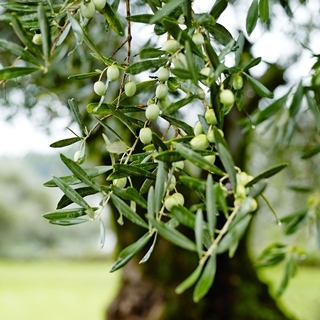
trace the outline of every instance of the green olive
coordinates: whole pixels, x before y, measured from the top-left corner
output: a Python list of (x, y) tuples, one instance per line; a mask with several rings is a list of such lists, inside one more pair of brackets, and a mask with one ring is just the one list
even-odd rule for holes
[(106, 86), (103, 81), (98, 81), (94, 83), (94, 91), (97, 95), (101, 96), (105, 95), (106, 91)]
[(136, 92), (136, 84), (132, 81), (130, 81), (125, 84), (125, 94), (129, 97), (133, 97)]
[(111, 65), (107, 70), (107, 77), (111, 82), (115, 81), (119, 78), (120, 74), (118, 67), (114, 65)]
[(91, 1), (86, 3), (82, 2), (80, 5), (80, 9), (82, 16), (88, 19), (90, 19), (94, 16), (95, 10), (95, 6), (93, 2), (94, 1)]

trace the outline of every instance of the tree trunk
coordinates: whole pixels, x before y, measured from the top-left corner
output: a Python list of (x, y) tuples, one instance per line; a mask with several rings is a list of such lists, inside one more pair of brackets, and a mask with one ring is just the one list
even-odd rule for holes
[[(229, 258), (228, 253), (217, 256), (217, 270), (214, 283), (208, 294), (197, 304), (192, 301), (192, 288), (180, 295), (175, 294), (175, 288), (196, 268), (198, 261), (198, 256), (173, 245), (159, 238), (151, 258), (146, 264), (137, 264), (143, 253), (126, 265), (123, 270), (123, 282), (118, 296), (108, 309), (107, 320), (172, 320), (180, 319), (189, 320), (205, 320), (209, 319), (220, 320), (254, 320), (258, 319), (273, 320), (288, 319), (278, 308), (274, 300), (270, 297), (267, 286), (258, 279), (247, 252), (247, 235), (240, 242), (239, 246), (233, 258)], [(245, 148), (248, 141), (241, 136), (239, 126), (235, 125), (239, 119), (239, 112), (235, 111), (228, 116), (226, 127), (233, 129), (225, 132), (237, 165), (241, 168), (245, 168)], [(138, 230), (128, 224), (119, 228), (119, 234), (120, 248), (128, 245), (139, 238)], [(272, 90), (283, 81), (283, 72), (276, 68), (270, 68), (272, 75), (268, 80), (263, 82)], [(247, 100), (245, 108), (249, 112), (258, 106), (259, 97), (254, 96)], [(224, 223), (219, 218), (218, 224)]]

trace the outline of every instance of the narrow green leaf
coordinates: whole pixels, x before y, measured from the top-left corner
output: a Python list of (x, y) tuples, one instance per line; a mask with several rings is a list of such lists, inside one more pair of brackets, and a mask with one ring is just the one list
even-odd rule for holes
[(184, 176), (180, 176), (180, 182), (187, 186), (188, 188), (199, 191), (203, 193), (205, 192), (206, 188), (206, 184), (204, 180), (198, 179), (192, 177)]
[(154, 250), (155, 245), (157, 240), (157, 232), (154, 237), (154, 239), (151, 246), (147, 252), (139, 262), (139, 264), (141, 264), (147, 262), (151, 256), (151, 255)]
[(201, 274), (203, 267), (204, 266), (199, 264), (195, 270), (193, 271), (191, 275), (180, 284), (178, 286), (175, 290), (176, 294), (180, 294), (182, 293), (193, 285), (199, 278)]
[(304, 94), (304, 88), (302, 84), (302, 80), (301, 80), (298, 85), (297, 89), (293, 97), (293, 99), (289, 110), (290, 114), (291, 117), (295, 117), (299, 111), (302, 105), (302, 101)]
[(71, 145), (83, 139), (79, 137), (73, 137), (71, 138), (63, 139), (55, 142), (51, 144), (50, 143), (50, 147), (55, 148), (59, 148)]
[[(113, 166), (116, 173), (118, 172), (123, 174), (125, 176), (135, 176), (146, 177), (146, 178), (155, 180), (156, 179), (156, 175), (148, 171), (133, 165), (116, 163), (114, 166)], [(112, 174), (107, 178), (110, 180), (114, 179), (113, 178), (113, 174)]]
[(242, 58), (243, 49), (244, 47), (245, 39), (244, 35), (242, 31), (240, 31), (237, 40), (237, 48), (235, 52), (235, 65), (237, 66), (239, 65)]
[(193, 294), (193, 299), (196, 303), (200, 301), (207, 293), (213, 284), (216, 271), (216, 252), (214, 251), (209, 258), (204, 268), (204, 270), (200, 278), (195, 287)]
[(68, 104), (82, 132), (85, 136), (87, 133), (87, 129), (85, 125), (84, 124), (82, 116), (80, 113), (77, 101), (73, 98), (68, 100)]
[(168, 16), (169, 14), (175, 10), (175, 8), (182, 4), (185, 0), (170, 0), (163, 6), (161, 10), (157, 11), (154, 16), (150, 19), (150, 24), (152, 24), (156, 22), (164, 17)]
[(145, 60), (134, 63), (127, 67), (126, 72), (130, 74), (135, 75), (147, 70), (155, 68), (153, 69), (155, 69), (159, 68), (165, 65), (168, 60), (168, 58), (164, 57), (162, 58), (149, 60)]
[(145, 208), (146, 209), (148, 204), (149, 204), (143, 197), (135, 188), (131, 187), (129, 187), (125, 189), (112, 186), (112, 190), (114, 193), (116, 195), (121, 198), (125, 200), (133, 201), (143, 208)]
[(216, 21), (220, 16), (226, 9), (228, 5), (228, 0), (216, 0), (213, 6), (210, 11), (210, 16), (211, 14)]
[(255, 66), (259, 64), (260, 64), (260, 63), (262, 60), (262, 58), (261, 57), (255, 58), (254, 58), (241, 70), (246, 71)]
[(203, 254), (203, 213), (201, 209), (198, 209), (196, 214), (195, 225), (195, 237), (197, 250), (199, 258), (201, 258)]
[(118, 16), (114, 11), (109, 3), (107, 2), (103, 10), (103, 13), (106, 20), (111, 28), (120, 36), (124, 36), (125, 34), (125, 32), (122, 24)]
[(64, 209), (52, 211), (46, 213), (42, 215), (45, 219), (52, 220), (68, 219), (80, 217), (86, 215), (86, 209), (82, 208), (74, 208), (70, 209)]
[(126, 19), (133, 22), (140, 23), (150, 24), (150, 19), (155, 16), (151, 14), (137, 14), (139, 15), (135, 15), (126, 17)]
[(259, 10), (258, 0), (253, 0), (249, 8), (246, 19), (246, 30), (249, 36), (253, 31), (256, 26), (258, 18), (258, 8)]
[(198, 81), (198, 73), (197, 68), (195, 62), (195, 57), (192, 52), (190, 43), (187, 39), (187, 41), (185, 41), (185, 55), (187, 59), (188, 67), (192, 77), (191, 79), (194, 84), (197, 85)]
[(114, 194), (111, 194), (111, 199), (113, 203), (119, 212), (132, 222), (142, 227), (147, 228), (148, 228), (148, 226), (145, 221), (124, 202), (124, 201)]
[(72, 29), (75, 37), (76, 39), (77, 45), (81, 45), (83, 41), (83, 31), (78, 21), (68, 12), (68, 18), (71, 24)]
[(209, 40), (210, 39), (205, 39), (204, 46), (206, 52), (210, 62), (213, 67), (216, 68), (220, 65), (220, 62), (218, 56), (216, 52), (212, 46)]
[(15, 12), (12, 15), (12, 21), (11, 19), (12, 26), (16, 34), (23, 44), (27, 47), (29, 51), (35, 55), (35, 56), (43, 58), (43, 55), (39, 48), (32, 42), (29, 36), (25, 30), (23, 28)]
[(233, 40), (233, 38), (230, 32), (222, 25), (218, 23), (217, 23), (213, 25), (206, 25), (207, 29), (217, 42), (225, 46)]
[(84, 169), (75, 162), (68, 158), (62, 154), (60, 154), (60, 157), (63, 162), (77, 178), (87, 185), (98, 191), (101, 191), (101, 189), (100, 185), (93, 180), (86, 172)]
[[(98, 166), (96, 167), (91, 168), (87, 169), (84, 169), (87, 174), (91, 177), (95, 177), (108, 171), (112, 170), (114, 168), (111, 166)], [(80, 181), (76, 176), (72, 175), (70, 176), (68, 176), (60, 177), (60, 179), (69, 185), (73, 185), (81, 183), (81, 179)], [(50, 180), (46, 182), (45, 181), (44, 186), (49, 187), (57, 187), (57, 184), (53, 181), (55, 180)]]
[(9, 67), (1, 69), (0, 70), (0, 80), (7, 80), (27, 75), (40, 70), (39, 68), (31, 67)]
[(191, 241), (191, 240), (181, 233), (172, 227), (168, 226), (168, 225), (154, 219), (151, 220), (153, 226), (155, 227), (160, 235), (167, 240), (176, 245), (187, 250), (196, 252), (197, 250), (195, 243)]
[[(90, 187), (82, 187), (74, 190), (83, 198), (90, 195), (96, 194), (98, 191)], [(73, 203), (65, 194), (59, 201), (57, 205), (57, 209), (61, 209)]]
[(112, 267), (110, 271), (111, 272), (113, 272), (121, 268), (129, 262), (148, 242), (151, 236), (149, 233), (147, 233), (138, 240), (121, 251), (117, 260)]
[(58, 187), (62, 190), (69, 199), (83, 208), (88, 209), (90, 209), (90, 207), (88, 203), (72, 188), (65, 182), (61, 179), (57, 177), (53, 176), (53, 180)]
[(163, 161), (169, 163), (178, 162), (176, 161), (184, 160), (184, 159), (180, 154), (180, 153), (176, 151), (167, 150), (162, 152), (161, 152), (154, 158), (159, 161)]
[(42, 65), (31, 53), (26, 50), (21, 46), (9, 41), (2, 39), (0, 39), (0, 47), (14, 55), (24, 60), (40, 67)]
[(174, 206), (171, 211), (172, 216), (180, 222), (178, 223), (180, 223), (190, 228), (194, 229), (195, 227), (195, 222), (196, 218), (194, 214), (186, 208), (183, 206), (179, 206)]
[(142, 59), (148, 59), (157, 58), (166, 53), (165, 51), (155, 48), (144, 48), (140, 51), (139, 56)]
[(282, 294), (288, 285), (290, 279), (294, 277), (296, 275), (297, 269), (297, 264), (293, 257), (290, 257), (286, 264), (286, 266), (282, 279), (278, 288), (277, 287), (276, 296), (278, 297)]
[(44, 9), (42, 3), (39, 3), (37, 12), (38, 16), (40, 30), (41, 32), (42, 44), (42, 48), (45, 60), (45, 64), (46, 68), (48, 68), (50, 63), (50, 59), (51, 41), (51, 36), (49, 22), (48, 20)]
[(259, 3), (259, 9), (260, 19), (262, 23), (266, 23), (269, 18), (269, 0), (260, 0)]
[(49, 223), (52, 224), (62, 226), (69, 226), (76, 225), (90, 221), (87, 219), (76, 218), (74, 219), (67, 219), (53, 220), (49, 220)]
[(247, 182), (246, 187), (249, 187), (253, 185), (259, 181), (260, 180), (268, 178), (276, 174), (288, 166), (290, 164), (287, 162), (285, 162), (272, 167), (269, 169), (263, 172), (258, 175), (252, 180), (248, 183)]
[(318, 145), (317, 147), (313, 147), (306, 152), (301, 156), (301, 159), (308, 159), (318, 154), (319, 152), (320, 154), (320, 148)]
[(68, 79), (73, 80), (82, 80), (94, 77), (100, 75), (100, 72), (88, 72), (90, 73), (86, 73), (74, 75), (68, 77)]
[(156, 178), (155, 189), (155, 211), (158, 216), (161, 207), (163, 198), (166, 191), (166, 183), (168, 178), (168, 174), (167, 167), (164, 162), (160, 161), (158, 167)]
[(171, 73), (181, 79), (186, 79), (184, 80), (192, 79), (192, 75), (191, 74), (189, 71), (190, 70), (178, 68), (171, 68)]
[(213, 164), (209, 162), (198, 153), (191, 149), (181, 144), (174, 142), (173, 143), (173, 144), (178, 152), (186, 159), (193, 163), (195, 165), (207, 171), (223, 176), (224, 172), (216, 166)]
[(217, 209), (216, 206), (216, 193), (215, 188), (213, 182), (212, 176), (210, 173), (207, 178), (206, 187), (206, 208), (208, 224), (210, 234), (212, 238), (214, 237), (216, 222)]
[[(153, 185), (152, 187), (150, 187), (148, 194), (147, 208), (148, 216), (153, 218), (154, 216), (155, 218), (155, 205), (156, 207), (155, 200), (155, 193)], [(151, 222), (149, 220), (149, 222), (151, 226)]]
[(122, 154), (126, 152), (128, 149), (128, 147), (125, 142), (120, 140), (121, 141), (116, 141), (106, 145), (106, 150), (110, 153), (118, 154)]
[(177, 119), (173, 117), (164, 115), (161, 115), (162, 118), (166, 120), (172, 125), (175, 127), (182, 129), (185, 133), (189, 135), (193, 135), (193, 127), (192, 127), (183, 121)]
[(245, 73), (244, 73), (246, 76), (249, 82), (254, 90), (258, 95), (262, 97), (273, 98), (274, 96), (274, 94), (261, 83), (260, 82), (249, 75)]
[(234, 162), (230, 153), (227, 149), (226, 147), (219, 143), (218, 142), (217, 147), (219, 154), (220, 159), (227, 173), (228, 173), (229, 179), (234, 190), (236, 190), (237, 183), (235, 167)]

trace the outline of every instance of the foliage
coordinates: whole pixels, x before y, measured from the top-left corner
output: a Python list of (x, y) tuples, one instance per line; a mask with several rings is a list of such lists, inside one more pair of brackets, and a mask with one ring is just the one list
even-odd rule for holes
[[(268, 179), (289, 165), (285, 162), (278, 164), (253, 177), (235, 165), (229, 142), (225, 137), (227, 117), (236, 109), (240, 112), (244, 110), (247, 86), (268, 103), (262, 111), (257, 105), (249, 118), (242, 112), (246, 129), (270, 122), (272, 128), (279, 131), (273, 146), (289, 147), (302, 114), (308, 109), (319, 124), (318, 62), (313, 66), (314, 72), (311, 83), (305, 84), (301, 81), (280, 98), (270, 101), (275, 96), (266, 86), (251, 74), (251, 69), (260, 64), (263, 58), (257, 57), (247, 61), (244, 56), (245, 35), (241, 32), (235, 37), (217, 21), (228, 6), (228, 1), (217, 0), (208, 12), (194, 14), (192, 1), (170, 1), (149, 0), (140, 5), (142, 14), (132, 15), (130, 1), (126, 0), (126, 18), (124, 22), (120, 14), (121, 2), (106, 3), (104, 7), (91, 14), (88, 1), (68, 1), (57, 4), (50, 1), (5, 2), (2, 6), (7, 9), (2, 19), (10, 23), (21, 44), (1, 39), (0, 46), (17, 58), (12, 65), (0, 69), (0, 79), (3, 83), (38, 72), (45, 74), (55, 67), (54, 57), (64, 45), (71, 55), (79, 48), (85, 56), (94, 58), (94, 66), (89, 72), (68, 75), (70, 82), (93, 80), (97, 84), (90, 89), (99, 95), (87, 103), (86, 109), (95, 122), (85, 120), (79, 108), (83, 102), (74, 91), (67, 103), (80, 129), (80, 133), (53, 143), (51, 147), (62, 147), (81, 142), (73, 160), (61, 154), (61, 159), (71, 172), (69, 177), (54, 177), (44, 185), (59, 188), (64, 194), (55, 211), (43, 215), (51, 223), (66, 226), (99, 219), (101, 211), (111, 202), (120, 213), (119, 224), (124, 223), (124, 218), (144, 229), (145, 235), (121, 251), (111, 271), (121, 268), (153, 240), (148, 252), (140, 262), (145, 263), (151, 255), (159, 236), (199, 257), (199, 266), (176, 290), (179, 294), (195, 284), (193, 296), (195, 303), (202, 299), (213, 284), (218, 255), (227, 251), (233, 256), (257, 208), (257, 198), (261, 197), (274, 210), (264, 193)], [(260, 265), (272, 265), (287, 260), (286, 272), (279, 290), (280, 294), (296, 271), (295, 252), (300, 251), (281, 244), (275, 244), (263, 252)], [(103, 129), (103, 138), (111, 160), (108, 165), (85, 169), (81, 166), (86, 160), (86, 147), (90, 137), (99, 129)], [(152, 25), (155, 35), (166, 35), (168, 40), (158, 48), (145, 45), (138, 55), (132, 55), (132, 40), (131, 27), (133, 23)], [(119, 36), (122, 42), (116, 52), (127, 46), (125, 62), (115, 59), (114, 54), (108, 57), (95, 42), (95, 35), (89, 31), (99, 18), (99, 30)], [(265, 0), (253, 0), (247, 12), (246, 31), (249, 37), (259, 23), (270, 23), (269, 2)], [(283, 220), (286, 234), (296, 232), (311, 213), (319, 229), (319, 200), (313, 200), (305, 211), (293, 214)], [(190, 106), (199, 108), (198, 123), (191, 125), (187, 114)], [(84, 199), (88, 194), (101, 194), (101, 202), (93, 206)], [(319, 147), (315, 144), (301, 156), (307, 160), (320, 152)], [(186, 202), (180, 191), (182, 186), (188, 188), (192, 196)], [(107, 94), (114, 81), (118, 85), (116, 98)], [(104, 173), (108, 174), (106, 183), (98, 183), (95, 177)], [(113, 129), (110, 123), (115, 120), (126, 133)], [(224, 225), (217, 230), (216, 217), (224, 217)], [(162, 113), (150, 110), (149, 105), (158, 105)], [(138, 82), (129, 90), (125, 90), (126, 82)], [(65, 209), (71, 203), (77, 204), (77, 208)], [(281, 113), (281, 124), (273, 122)], [(194, 166), (203, 170), (201, 175), (197, 174)], [(41, 41), (34, 39), (35, 34), (41, 34)], [(191, 233), (180, 226), (192, 229)], [(288, 5), (283, 5), (289, 13)], [(96, 68), (103, 64), (102, 70)]]

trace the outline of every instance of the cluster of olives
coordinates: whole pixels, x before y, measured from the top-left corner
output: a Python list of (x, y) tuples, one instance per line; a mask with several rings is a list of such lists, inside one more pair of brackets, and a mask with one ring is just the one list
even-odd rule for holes
[[(181, 193), (177, 192), (173, 193), (175, 194), (169, 195), (167, 196), (164, 203), (165, 208), (170, 212), (174, 206), (181, 205), (183, 206), (184, 204), (184, 197)], [(171, 175), (167, 188), (167, 191), (170, 192), (174, 190), (177, 191), (175, 190), (176, 184), (176, 179), (174, 175)], [(179, 161), (180, 165), (182, 164)]]
[(83, 17), (89, 19), (90, 19), (94, 16), (95, 10), (100, 11), (104, 8), (106, 4), (106, 0), (84, 0), (80, 5), (80, 11)]

